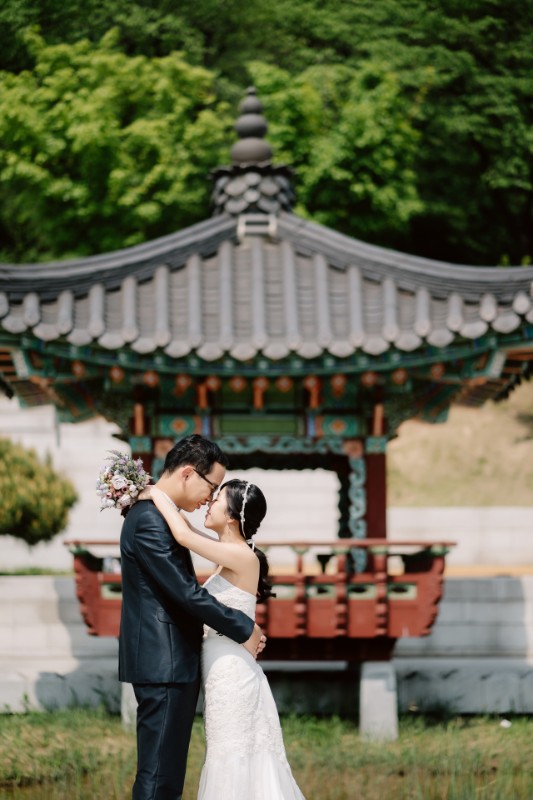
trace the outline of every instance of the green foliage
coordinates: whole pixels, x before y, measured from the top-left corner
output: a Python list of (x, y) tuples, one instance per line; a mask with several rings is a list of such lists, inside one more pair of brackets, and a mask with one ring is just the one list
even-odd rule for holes
[[(393, 42), (387, 20), (381, 37), (374, 35), (368, 45), (369, 52), (389, 59), (398, 73), (404, 92), (419, 98), (420, 107), (415, 123), (421, 140), (415, 166), (423, 209), (412, 227), (408, 242), (417, 243), (417, 252), (434, 257), (473, 263), (531, 263), (533, 245), (533, 3), (514, 0), (501, 4), (496, 0), (439, 0), (435, 3), (418, 0), (410, 5), (404, 17), (390, 15), (397, 23), (397, 40)], [(381, 6), (398, 9), (398, 4), (392, 1)]]
[[(0, 159), (0, 255), (6, 260), (30, 260), (102, 252), (174, 231), (208, 214), (208, 169), (226, 161), (236, 106), (248, 81), (255, 80), (266, 106), (276, 157), (297, 167), (298, 211), (363, 239), (436, 258), (469, 263), (531, 264), (533, 251), (533, 0), (362, 0), (340, 3), (335, 0), (224, 0), (181, 0), (89, 0), (81, 5), (73, 0), (5, 0), (0, 9), (0, 64), (9, 71), (0, 76), (0, 132), (4, 152)], [(27, 30), (40, 25), (42, 40)]]
[(132, 2), (128, 0), (86, 0), (81, 4), (75, 0), (62, 0), (61, 4), (55, 0), (3, 0), (0, 9), (0, 27), (1, 63), (4, 69), (14, 72), (31, 69), (35, 62), (35, 55), (25, 35), (26, 28), (37, 27), (49, 44), (74, 43), (82, 39), (97, 43), (112, 28), (116, 29), (121, 49), (130, 55), (162, 56), (177, 50), (185, 50), (195, 63), (203, 61), (204, 45), (202, 34), (187, 17), (176, 8), (176, 4), (170, 0)]
[(77, 495), (70, 481), (57, 474), (53, 469), (49, 460), (42, 464), (34, 451), (25, 449), (4, 439), (0, 439), (0, 495), (2, 499), (0, 506), (0, 535), (10, 535), (21, 539), (31, 546), (42, 541), (48, 541), (64, 529), (67, 523), (68, 510), (76, 503)]
[(207, 212), (209, 188), (206, 175), (220, 160), (229, 122), (226, 108), (214, 102), (211, 76), (206, 70), (186, 64), (178, 54), (152, 59), (142, 56), (130, 58), (116, 49), (116, 33), (108, 33), (96, 47), (85, 40), (72, 45), (47, 45), (35, 32), (27, 34), (37, 63), (31, 72), (0, 74), (0, 203), (4, 245), (11, 257), (39, 260), (109, 251), (134, 244), (186, 226)]
[(405, 230), (410, 219), (421, 209), (413, 166), (419, 138), (412, 121), (415, 110), (413, 103), (401, 94), (397, 75), (382, 62), (371, 60), (358, 69), (340, 66), (312, 66), (291, 81), (287, 72), (258, 63), (249, 66), (260, 95), (265, 98), (266, 114), (271, 121), (269, 137), (279, 158), (291, 163), (297, 171), (299, 212), (333, 228), (370, 240), (392, 243), (395, 232)]
[[(329, 225), (340, 203), (338, 227), (363, 238), (436, 258), (469, 263), (531, 263), (533, 256), (533, 2), (520, 0), (412, 0), (360, 0), (356, 3), (304, 0), (296, 4), (277, 0), (271, 21), (263, 27), (266, 42), (268, 24), (277, 27), (270, 45), (256, 48), (257, 57), (275, 64), (290, 73), (288, 93), (310, 68), (342, 68), (359, 80), (370, 106), (365, 129), (383, 127), (383, 140), (370, 157), (379, 160), (383, 154), (391, 166), (390, 172), (369, 166), (365, 155), (350, 162), (350, 147), (361, 125), (361, 95), (356, 91), (356, 106), (346, 109), (344, 130), (331, 125), (324, 135), (331, 151), (339, 147), (346, 155), (346, 168), (338, 176), (336, 153), (324, 159), (325, 177), (332, 185), (341, 180), (329, 199), (334, 203), (327, 217)], [(362, 223), (360, 201), (352, 196), (345, 172), (350, 173), (356, 193), (374, 194), (378, 216), (383, 207), (379, 200), (380, 177), (385, 177), (391, 189), (388, 221), (375, 227), (372, 213)], [(414, 181), (414, 191), (406, 193), (404, 208), (395, 209), (394, 200), (405, 168), (408, 185)], [(381, 90), (362, 76), (381, 71)], [(397, 126), (402, 117), (417, 134), (413, 139)], [(384, 151), (386, 137), (392, 128), (396, 144)], [(313, 214), (317, 210), (312, 197), (305, 207)], [(373, 184), (369, 191), (359, 185), (370, 177)], [(391, 93), (384, 104), (384, 90)], [(397, 160), (397, 172), (389, 158)], [(396, 92), (394, 108), (389, 104)]]

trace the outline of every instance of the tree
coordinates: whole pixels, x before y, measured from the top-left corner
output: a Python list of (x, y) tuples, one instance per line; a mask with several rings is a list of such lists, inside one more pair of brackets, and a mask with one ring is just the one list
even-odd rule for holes
[(0, 439), (0, 493), (2, 497), (0, 508), (0, 535), (10, 535), (21, 539), (30, 545), (50, 540), (66, 527), (68, 511), (77, 501), (77, 495), (71, 482), (56, 473), (51, 466), (50, 459), (42, 463), (33, 450), (27, 450), (4, 439)]
[(215, 101), (212, 74), (202, 68), (189, 66), (178, 54), (152, 59), (142, 56), (131, 58), (116, 49), (116, 32), (109, 33), (95, 46), (84, 40), (72, 45), (48, 45), (35, 33), (28, 34), (35, 57), (34, 70), (18, 74), (0, 73), (0, 216), (4, 260), (40, 260), (105, 252), (151, 239), (193, 223), (207, 212), (210, 187), (207, 178), (210, 169), (218, 165), (227, 147), (230, 118), (226, 105)]
[(338, 65), (311, 67), (292, 79), (285, 71), (259, 63), (250, 64), (250, 70), (260, 95), (264, 98), (267, 116), (270, 122), (269, 138), (279, 159), (286, 160), (296, 168), (298, 211), (326, 225), (364, 239), (392, 245), (398, 232), (408, 230), (409, 220), (423, 208), (418, 196), (416, 175), (413, 166), (416, 157), (419, 137), (413, 125), (414, 107), (408, 96), (402, 95), (398, 77), (383, 61), (369, 60), (359, 68)]
[(404, 92), (419, 100), (420, 107), (414, 124), (421, 137), (414, 168), (423, 209), (412, 221), (410, 234), (403, 246), (430, 257), (481, 264), (500, 263), (531, 263), (533, 256), (533, 5), (532, 0), (509, 0), (505, 4), (494, 0), (437, 0), (431, 3), (421, 0), (406, 4), (383, 0), (379, 7), (382, 12), (388, 7), (388, 14), (383, 20), (383, 36), (379, 38), (377, 25), (367, 44), (369, 54), (387, 59), (398, 75)]
[(37, 28), (49, 44), (73, 44), (85, 38), (95, 44), (111, 29), (116, 29), (122, 51), (130, 55), (162, 56), (178, 50), (186, 52), (189, 60), (200, 65), (204, 59), (204, 44), (202, 32), (195, 27), (194, 22), (178, 9), (174, 0), (148, 0), (137, 2), (130, 0), (86, 0), (82, 5), (76, 0), (62, 0), (61, 4), (55, 0), (3, 0), (0, 9), (0, 68), (16, 73), (32, 69), (35, 63), (34, 51), (25, 34), (28, 28)]
[[(426, 256), (470, 263), (530, 263), (533, 251), (533, 0), (362, 0), (340, 3), (335, 0), (253, 0), (249, 2), (208, 0), (165, 0), (89, 0), (81, 5), (73, 0), (5, 0), (0, 9), (0, 61), (20, 82), (16, 92), (6, 76), (0, 77), (0, 121), (23, 104), (9, 130), (7, 149), (15, 160), (25, 151), (17, 170), (4, 173), (4, 194), (0, 193), (0, 238), (5, 241), (4, 258), (19, 260), (95, 252), (135, 243), (203, 218), (209, 212), (206, 170), (226, 160), (231, 139), (226, 103), (231, 103), (231, 119), (248, 81), (260, 80), (275, 146), (294, 145), (283, 157), (298, 169), (300, 210), (350, 234)], [(152, 95), (147, 87), (161, 72), (170, 77), (176, 60), (185, 74), (203, 64), (205, 82), (199, 92), (201, 113), (187, 90), (174, 134), (159, 90)], [(90, 142), (86, 162), (98, 151), (111, 168), (108, 180), (101, 162), (88, 180), (75, 174), (84, 159), (76, 149), (88, 147), (54, 116), (53, 103)], [(153, 162), (131, 144), (145, 139), (156, 163), (173, 165), (154, 181)], [(77, 234), (66, 239), (48, 233), (50, 216)], [(42, 167), (66, 180), (36, 187)], [(130, 131), (119, 110), (124, 101), (137, 125)], [(101, 63), (88, 91), (84, 82), (91, 72), (91, 56)], [(34, 139), (27, 132), (35, 95), (37, 106)], [(42, 30), (41, 46), (26, 30), (37, 23)], [(138, 104), (130, 85), (138, 80), (145, 105)], [(196, 127), (202, 113), (213, 114), (208, 125)], [(69, 81), (61, 64), (71, 52)], [(60, 154), (48, 152), (58, 139), (63, 141)], [(100, 144), (88, 132), (88, 115)], [(100, 38), (114, 25), (113, 40)], [(107, 106), (119, 107), (118, 120)], [(287, 98), (298, 101), (291, 113)]]

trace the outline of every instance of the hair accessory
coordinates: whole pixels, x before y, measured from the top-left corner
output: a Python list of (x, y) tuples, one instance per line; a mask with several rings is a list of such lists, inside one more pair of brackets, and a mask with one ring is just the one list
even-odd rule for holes
[(250, 538), (251, 539), (246, 539), (246, 543), (251, 547), (253, 553), (256, 549), (254, 541)]
[(247, 496), (249, 489), (251, 485), (250, 482), (246, 482), (246, 485), (244, 490), (240, 514), (241, 532), (246, 539), (244, 530), (245, 520), (245, 507), (247, 500)]

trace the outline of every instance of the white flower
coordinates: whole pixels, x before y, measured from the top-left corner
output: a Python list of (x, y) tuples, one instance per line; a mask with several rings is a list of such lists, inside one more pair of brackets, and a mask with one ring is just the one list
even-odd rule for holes
[(121, 508), (125, 507), (131, 504), (132, 500), (131, 496), (128, 494), (124, 494), (124, 495), (120, 497), (117, 501), (117, 506)]
[(100, 503), (102, 509), (107, 508), (114, 507), (115, 503), (113, 499), (103, 496)]
[(111, 484), (114, 489), (118, 490), (123, 489), (127, 487), (128, 483), (127, 479), (123, 476), (119, 474), (115, 474), (111, 480)]
[(132, 484), (129, 488), (128, 490), (131, 497), (136, 497), (139, 493), (139, 488)]

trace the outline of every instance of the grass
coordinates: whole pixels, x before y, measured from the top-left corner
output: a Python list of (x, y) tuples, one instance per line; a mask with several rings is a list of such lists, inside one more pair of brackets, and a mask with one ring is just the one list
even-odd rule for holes
[(388, 449), (388, 506), (533, 506), (533, 381), (524, 383), (510, 394), (508, 399), (500, 403), (489, 402), (479, 409), (452, 406), (448, 419), (444, 424), (432, 425), (415, 421), (409, 421), (400, 426), (398, 437), (390, 442)]
[(0, 577), (25, 576), (55, 576), (59, 577), (68, 576), (73, 576), (74, 574), (72, 570), (59, 570), (46, 567), (21, 567), (23, 568), (4, 569), (0, 569)]
[[(533, 740), (530, 721), (515, 717), (510, 728), (503, 728), (498, 718), (469, 718), (435, 719), (409, 716), (401, 719), (399, 741), (386, 744), (371, 744), (361, 740), (354, 722), (337, 718), (287, 717), (282, 720), (287, 753), (295, 776), (307, 800), (381, 800), (386, 797), (404, 800), (531, 800), (533, 784)], [(119, 718), (99, 710), (74, 709), (50, 713), (0, 716), (0, 797), (15, 800), (129, 800), (135, 767), (135, 737), (123, 731)], [(198, 719), (194, 726), (184, 800), (195, 800), (204, 749), (202, 722)]]

